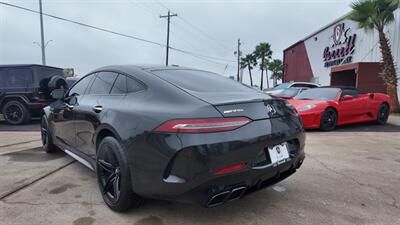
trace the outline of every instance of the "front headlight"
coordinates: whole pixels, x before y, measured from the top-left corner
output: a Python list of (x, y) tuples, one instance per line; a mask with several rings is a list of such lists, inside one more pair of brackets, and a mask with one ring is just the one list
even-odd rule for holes
[(314, 104), (310, 104), (305, 106), (304, 106), (299, 109), (300, 112), (303, 111), (309, 110), (317, 106)]

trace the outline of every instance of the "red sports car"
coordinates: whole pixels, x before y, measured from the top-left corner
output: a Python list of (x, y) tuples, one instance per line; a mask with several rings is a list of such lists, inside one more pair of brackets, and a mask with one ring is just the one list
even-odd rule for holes
[(362, 93), (359, 89), (346, 87), (323, 87), (305, 90), (293, 99), (287, 100), (295, 107), (302, 119), (306, 129), (314, 129), (318, 128), (325, 131), (332, 130), (338, 125), (371, 121), (375, 121), (379, 124), (384, 124), (387, 122), (390, 111), (391, 101), (388, 95), (380, 93)]

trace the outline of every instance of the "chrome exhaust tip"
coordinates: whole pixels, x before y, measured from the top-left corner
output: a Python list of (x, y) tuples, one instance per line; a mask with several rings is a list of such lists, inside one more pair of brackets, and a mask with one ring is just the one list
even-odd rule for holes
[(242, 197), (245, 193), (247, 189), (247, 187), (243, 186), (236, 188), (232, 190), (230, 195), (228, 199), (228, 201), (231, 201), (236, 200)]
[(222, 205), (230, 195), (230, 191), (225, 191), (211, 197), (207, 204), (207, 207), (214, 207), (220, 205)]
[(232, 201), (240, 198), (246, 193), (247, 189), (247, 187), (245, 186), (240, 186), (229, 191), (225, 191), (215, 195), (210, 198), (206, 205), (208, 207), (213, 207), (224, 204), (226, 202)]

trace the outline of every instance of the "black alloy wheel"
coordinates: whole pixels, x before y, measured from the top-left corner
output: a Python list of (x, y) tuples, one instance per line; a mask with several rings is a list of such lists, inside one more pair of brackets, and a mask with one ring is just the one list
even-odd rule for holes
[(54, 152), (56, 149), (55, 144), (54, 146), (53, 142), (48, 126), (47, 118), (44, 114), (41, 119), (41, 130), (42, 148), (43, 150), (48, 153)]
[(335, 110), (331, 108), (327, 108), (324, 112), (320, 123), (320, 129), (324, 131), (330, 131), (335, 129), (337, 124), (337, 114)]
[(121, 170), (117, 159), (113, 152), (108, 149), (102, 157), (97, 160), (98, 170), (100, 180), (100, 184), (102, 193), (111, 203), (115, 204), (119, 200), (120, 194), (121, 188), (120, 190), (121, 180)]
[(128, 164), (121, 146), (115, 138), (111, 137), (105, 137), (101, 142), (98, 147), (96, 164), (98, 181), (103, 200), (113, 210), (119, 212), (125, 211), (134, 206), (138, 207), (142, 199), (133, 192)]
[(381, 125), (386, 124), (387, 121), (389, 116), (390, 112), (389, 106), (387, 104), (383, 103), (380, 107), (378, 111), (377, 119), (376, 122)]
[(17, 101), (10, 101), (5, 104), (3, 108), (3, 114), (4, 118), (7, 122), (11, 124), (16, 125), (22, 124), (30, 120), (29, 112), (26, 108), (21, 102)]

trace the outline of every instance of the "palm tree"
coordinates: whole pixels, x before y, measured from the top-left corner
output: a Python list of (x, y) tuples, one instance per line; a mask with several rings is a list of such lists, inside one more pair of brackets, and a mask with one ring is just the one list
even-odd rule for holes
[(268, 64), (269, 68), (269, 69), (272, 73), (271, 77), (275, 80), (273, 81), (280, 80), (281, 80), (283, 76), (283, 64), (281, 60), (279, 59), (275, 59)]
[(253, 67), (257, 65), (257, 61), (255, 56), (253, 55), (255, 54), (247, 54), (245, 57), (241, 58), (240, 67), (242, 69), (248, 68), (249, 73), (250, 81), (251, 86), (253, 87), (253, 83), (251, 71), (253, 68)]
[(257, 45), (253, 54), (261, 61), (259, 65), (260, 65), (261, 75), (261, 82), (260, 89), (263, 90), (263, 75), (264, 69), (266, 72), (267, 86), (269, 89), (269, 83), (267, 71), (268, 71), (268, 63), (272, 56), (272, 53), (271, 46), (269, 43), (263, 42), (258, 45)]
[(368, 30), (377, 29), (379, 36), (380, 49), (382, 54), (383, 66), (381, 75), (387, 87), (387, 92), (393, 102), (392, 112), (400, 112), (400, 106), (397, 91), (397, 77), (393, 57), (390, 46), (390, 43), (384, 31), (385, 26), (394, 21), (394, 12), (399, 6), (399, 0), (358, 0), (351, 4), (352, 11), (348, 17), (350, 19), (357, 22), (359, 27)]

